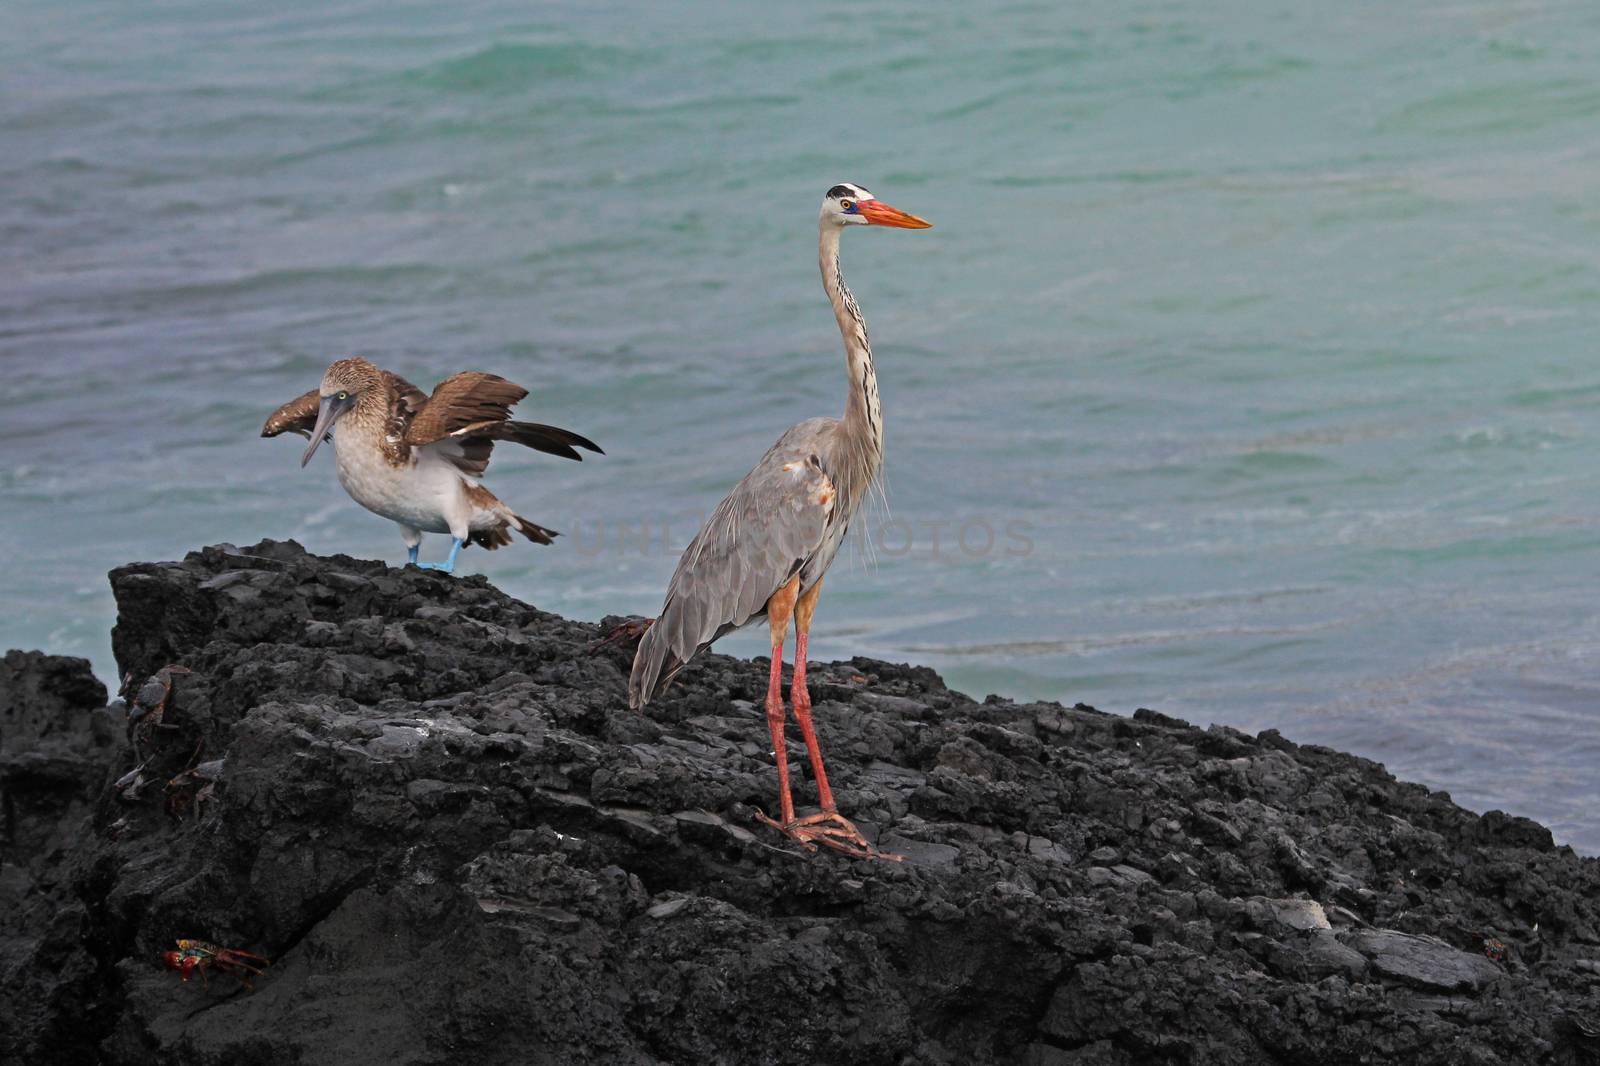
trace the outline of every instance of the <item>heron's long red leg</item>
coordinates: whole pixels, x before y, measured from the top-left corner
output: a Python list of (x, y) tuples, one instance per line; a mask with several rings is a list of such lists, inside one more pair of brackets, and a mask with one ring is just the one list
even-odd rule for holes
[[(814, 777), (817, 783), (820, 812), (795, 819), (790, 808), (785, 807), (783, 823), (771, 823), (787, 836), (812, 849), (819, 843), (854, 857), (901, 861), (901, 856), (877, 850), (859, 831), (856, 826), (838, 813), (827, 779), (822, 757), (811, 718), (811, 702), (805, 678), (809, 626), (821, 584), (820, 580), (794, 602), (794, 616), (796, 624), (796, 656), (790, 695), (807, 748)], [(785, 796), (788, 800), (786, 771), (780, 778), (785, 787)]]
[(796, 649), (790, 694), (795, 714), (804, 738), (818, 792), (819, 805), (824, 813), (835, 813), (836, 809), (811, 718), (811, 701), (806, 681), (809, 627), (822, 584), (820, 579), (797, 600), (795, 613), (796, 635)]
[(795, 820), (793, 803), (790, 788), (785, 736), (786, 714), (781, 690), (782, 652), (798, 589), (798, 575), (770, 598), (767, 606), (769, 624), (772, 636), (772, 655), (766, 709), (778, 776), (780, 795), (780, 816), (778, 824), (785, 827), (791, 825)]
[(777, 769), (780, 797), (780, 823), (786, 825), (794, 821), (794, 810), (789, 781), (789, 774), (785, 738), (785, 710), (781, 691), (782, 643), (774, 643), (772, 650), (772, 663), (766, 705), (767, 715), (773, 751)]

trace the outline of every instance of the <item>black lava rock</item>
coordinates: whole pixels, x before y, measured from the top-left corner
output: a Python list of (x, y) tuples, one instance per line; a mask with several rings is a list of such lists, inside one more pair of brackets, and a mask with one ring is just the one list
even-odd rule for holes
[[(0, 671), (0, 776), (5, 850), (0, 872), (0, 1059), (33, 1063), (208, 1064), (925, 1063), (1131, 1064), (1136, 1063), (1576, 1063), (1600, 1060), (1600, 862), (1554, 845), (1543, 827), (1497, 813), (1479, 817), (1358, 757), (1144, 712), (1123, 719), (1083, 707), (968, 700), (927, 670), (862, 659), (811, 667), (817, 723), (841, 808), (902, 864), (805, 853), (755, 821), (776, 791), (763, 711), (766, 664), (704, 655), (644, 717), (625, 708), (630, 649), (591, 646), (608, 628), (571, 622), (510, 599), (485, 583), (265, 543), (114, 570), (119, 666), (140, 680), (176, 664), (159, 724), (129, 724), (80, 661), (11, 652)], [(186, 984), (158, 958), (183, 937), (270, 956), (252, 991), (219, 967)], [(797, 731), (789, 746), (799, 802), (814, 801)]]

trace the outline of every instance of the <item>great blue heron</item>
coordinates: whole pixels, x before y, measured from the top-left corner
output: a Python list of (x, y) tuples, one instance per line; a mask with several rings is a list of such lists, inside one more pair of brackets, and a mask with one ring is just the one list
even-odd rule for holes
[[(837, 249), (844, 229), (861, 224), (923, 230), (932, 224), (883, 203), (859, 185), (843, 182), (826, 192), (819, 219), (819, 259), (824, 287), (842, 334), (847, 360), (848, 392), (843, 418), (812, 418), (791, 427), (717, 507), (681, 557), (657, 620), (645, 631), (630, 674), (630, 705), (638, 710), (664, 688), (689, 659), (726, 633), (765, 618), (770, 628), (772, 653), (766, 708), (779, 782), (780, 818), (764, 820), (808, 848), (820, 843), (863, 858), (879, 854), (836, 808), (812, 725), (811, 702), (805, 680), (808, 632), (823, 579), (882, 464), (883, 436), (879, 394), (864, 316), (840, 273)], [(784, 735), (786, 715), (781, 689), (783, 650), (791, 617), (797, 630), (791, 696), (817, 786), (820, 812), (797, 819), (791, 797)]]
[[(510, 408), (527, 395), (527, 390), (493, 374), (463, 372), (443, 380), (430, 396), (402, 378), (358, 357), (333, 362), (319, 387), (275, 410), (262, 428), (263, 438), (291, 431), (310, 437), (301, 465), (308, 463), (325, 436), (334, 442), (338, 480), (360, 505), (399, 524), (411, 564), (451, 572), (461, 549), (468, 541), (492, 550), (512, 542), (512, 530), (539, 544), (550, 544), (556, 533), (519, 516), (480, 483), (496, 440), (510, 441), (564, 458), (582, 460), (575, 446), (599, 453), (599, 447), (578, 434), (551, 426), (510, 420)], [(453, 543), (447, 560), (439, 564), (416, 563), (423, 531), (450, 534)]]

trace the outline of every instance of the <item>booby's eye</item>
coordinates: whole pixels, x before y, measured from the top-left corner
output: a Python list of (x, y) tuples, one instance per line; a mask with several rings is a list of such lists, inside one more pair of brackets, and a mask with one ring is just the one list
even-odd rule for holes
[(840, 208), (846, 212), (852, 211), (854, 205), (852, 201), (848, 199), (844, 199), (840, 201)]
[(340, 391), (337, 395), (336, 399), (340, 401), (346, 401), (349, 397), (348, 392), (344, 391)]

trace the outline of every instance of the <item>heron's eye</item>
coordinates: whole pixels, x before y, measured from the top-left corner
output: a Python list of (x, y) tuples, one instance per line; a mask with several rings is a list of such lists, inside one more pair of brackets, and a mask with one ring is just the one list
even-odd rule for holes
[(847, 212), (851, 211), (853, 207), (853, 201), (846, 199), (840, 201), (840, 205), (841, 209)]
[(340, 401), (346, 401), (349, 397), (348, 392), (344, 391), (340, 391), (336, 398)]

